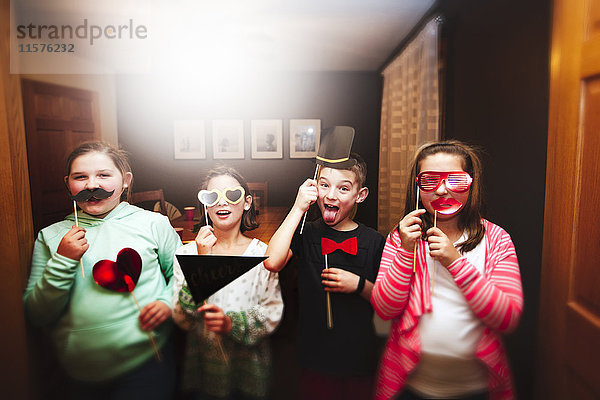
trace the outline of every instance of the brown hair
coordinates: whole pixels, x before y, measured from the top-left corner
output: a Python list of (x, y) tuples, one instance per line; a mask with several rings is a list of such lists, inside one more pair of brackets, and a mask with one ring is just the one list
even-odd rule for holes
[[(210, 170), (201, 185), (201, 189), (206, 189), (210, 180), (216, 177), (226, 175), (231, 177), (238, 181), (244, 190), (246, 196), (251, 194), (247, 182), (234, 168), (224, 166), (220, 166)], [(257, 221), (256, 208), (253, 200), (249, 209), (243, 211), (240, 229), (242, 233), (258, 228), (259, 225)], [(201, 212), (200, 225), (206, 224), (204, 213)]]
[[(461, 159), (463, 170), (471, 175), (473, 179), (467, 200), (463, 208), (459, 213), (458, 228), (467, 231), (468, 239), (459, 246), (460, 253), (467, 252), (475, 248), (483, 238), (485, 230), (481, 222), (482, 196), (482, 164), (480, 156), (480, 149), (457, 140), (446, 140), (422, 145), (416, 152), (411, 165), (411, 172), (408, 183), (404, 215), (414, 211), (416, 203), (416, 177), (419, 173), (421, 161), (427, 157), (439, 153), (444, 153), (457, 156)], [(425, 232), (433, 226), (432, 216), (427, 213), (421, 216), (423, 223), (422, 227), (423, 239), (427, 238)], [(420, 200), (419, 207), (424, 208)]]
[[(351, 153), (348, 159), (357, 161), (351, 166), (343, 168), (337, 168), (333, 166), (334, 164), (327, 165), (327, 167), (334, 169), (346, 170), (350, 171), (354, 173), (356, 177), (356, 183), (358, 183), (360, 189), (365, 185), (367, 173), (367, 167), (366, 163), (362, 157), (357, 153)], [(320, 169), (319, 174), (320, 176)]]
[[(127, 152), (119, 148), (117, 148), (105, 142), (97, 141), (91, 141), (79, 144), (67, 157), (65, 171), (65, 176), (69, 176), (71, 172), (72, 164), (76, 158), (89, 153), (97, 152), (107, 155), (113, 162), (123, 177), (128, 173), (132, 172), (128, 159)], [(129, 199), (133, 183), (133, 177), (128, 187), (121, 195), (121, 201)]]

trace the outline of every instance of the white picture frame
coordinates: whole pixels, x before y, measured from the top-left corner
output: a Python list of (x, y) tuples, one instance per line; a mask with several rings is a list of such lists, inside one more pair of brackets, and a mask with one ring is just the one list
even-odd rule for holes
[(174, 147), (174, 159), (206, 159), (205, 120), (175, 120), (173, 125)]
[(316, 157), (318, 151), (318, 147), (320, 139), (321, 123), (320, 119), (290, 119), (290, 126), (289, 134), (290, 144), (290, 158), (312, 158)]
[(243, 120), (212, 120), (213, 159), (244, 159), (245, 155), (244, 146), (245, 148), (244, 135), (244, 131)]
[(251, 157), (254, 159), (283, 159), (283, 121), (280, 119), (265, 119), (263, 120), (251, 120)]

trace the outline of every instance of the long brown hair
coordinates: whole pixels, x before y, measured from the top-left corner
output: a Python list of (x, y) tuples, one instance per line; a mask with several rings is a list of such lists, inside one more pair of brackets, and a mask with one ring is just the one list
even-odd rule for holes
[[(411, 164), (411, 172), (408, 183), (404, 215), (414, 211), (416, 203), (416, 178), (420, 171), (421, 161), (427, 157), (439, 153), (444, 153), (457, 156), (461, 159), (463, 170), (468, 173), (473, 179), (467, 200), (459, 214), (458, 223), (458, 229), (467, 231), (468, 238), (458, 248), (461, 253), (467, 252), (475, 248), (483, 238), (485, 230), (481, 222), (482, 196), (482, 164), (480, 154), (481, 150), (471, 145), (455, 140), (446, 140), (424, 144), (416, 151), (415, 156)], [(426, 231), (433, 226), (432, 216), (426, 213), (421, 216), (423, 223), (421, 228), (423, 233), (422, 240), (426, 239)], [(420, 199), (418, 208), (424, 208)]]
[[(210, 180), (216, 177), (226, 175), (231, 177), (238, 181), (244, 190), (246, 196), (251, 194), (246, 180), (233, 168), (224, 166), (220, 166), (210, 170), (201, 185), (201, 189), (207, 189), (207, 186)], [(257, 221), (256, 209), (255, 208), (254, 201), (252, 201), (249, 209), (243, 211), (240, 229), (242, 233), (258, 228), (259, 225)], [(201, 212), (200, 225), (206, 224), (204, 213)], [(200, 205), (201, 209), (203, 206), (201, 203)]]

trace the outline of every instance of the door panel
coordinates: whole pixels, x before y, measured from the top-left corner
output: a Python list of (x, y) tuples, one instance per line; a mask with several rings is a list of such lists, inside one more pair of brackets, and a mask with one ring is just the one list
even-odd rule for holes
[(540, 399), (600, 399), (600, 304), (600, 240), (600, 124), (600, 0), (575, 1), (555, 0), (552, 42), (550, 96), (550, 108), (546, 198), (540, 312), (537, 384), (536, 396)]
[(34, 226), (36, 232), (42, 228), (62, 219), (74, 209), (64, 185), (64, 166), (68, 153), (81, 142), (92, 140), (99, 138), (99, 132), (97, 120), (97, 104), (96, 95), (90, 91), (28, 80), (23, 80), (23, 99), (32, 202)]

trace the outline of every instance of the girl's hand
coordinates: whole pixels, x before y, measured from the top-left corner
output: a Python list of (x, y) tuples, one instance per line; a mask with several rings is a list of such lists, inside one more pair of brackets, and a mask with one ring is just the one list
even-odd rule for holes
[(437, 227), (432, 227), (427, 232), (428, 241), (430, 250), (430, 255), (441, 263), (446, 268), (452, 264), (456, 260), (462, 256), (460, 254), (446, 235)]
[(421, 227), (422, 221), (419, 217), (427, 211), (424, 209), (418, 209), (407, 214), (399, 223), (398, 226), (401, 239), (401, 247), (405, 250), (410, 252), (414, 252), (416, 240), (421, 236)]
[(79, 261), (89, 247), (89, 245), (85, 236), (85, 229), (81, 227), (73, 226), (63, 237), (57, 249), (57, 253), (73, 260)]
[(347, 293), (352, 293), (356, 291), (360, 278), (359, 276), (343, 269), (334, 268), (323, 269), (321, 275), (322, 279), (322, 283), (325, 287), (325, 290), (330, 292)]
[(209, 225), (206, 225), (201, 227), (195, 239), (196, 244), (197, 246), (198, 254), (201, 255), (211, 254), (213, 246), (216, 244), (217, 240), (216, 236), (213, 233), (213, 227)]
[(307, 179), (300, 187), (293, 207), (300, 209), (303, 213), (307, 211), (311, 204), (313, 204), (317, 199), (318, 193), (316, 183), (316, 181), (312, 179)]
[(161, 301), (157, 300), (148, 304), (144, 307), (140, 313), (139, 319), (142, 330), (147, 331), (152, 331), (161, 324), (169, 317), (171, 316), (171, 311), (168, 305)]
[(206, 304), (200, 307), (196, 310), (200, 313), (204, 313), (203, 316), (207, 330), (217, 333), (225, 335), (231, 331), (232, 327), (232, 323), (231, 318), (224, 313), (222, 309), (217, 306), (213, 304)]

